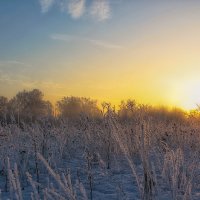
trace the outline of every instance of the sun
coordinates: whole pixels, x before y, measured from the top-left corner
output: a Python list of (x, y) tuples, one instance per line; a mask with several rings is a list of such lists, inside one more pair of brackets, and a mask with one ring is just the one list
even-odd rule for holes
[(168, 89), (168, 98), (170, 105), (173, 105), (188, 110), (196, 109), (200, 103), (200, 79), (188, 79), (180, 80), (176, 79), (178, 80), (171, 81), (170, 87)]

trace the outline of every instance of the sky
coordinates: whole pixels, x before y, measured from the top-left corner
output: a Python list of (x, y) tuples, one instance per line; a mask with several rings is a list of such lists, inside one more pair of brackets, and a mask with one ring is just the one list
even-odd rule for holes
[(38, 88), (44, 92), (45, 98), (55, 102), (65, 96), (80, 96), (89, 97), (102, 101), (109, 101), (114, 104), (118, 104), (122, 100), (131, 98), (141, 103), (156, 105), (178, 106), (187, 109), (195, 108), (200, 101), (200, 1), (195, 0), (93, 0), (9, 0), (0, 0), (0, 95), (10, 98), (23, 89), (28, 90)]

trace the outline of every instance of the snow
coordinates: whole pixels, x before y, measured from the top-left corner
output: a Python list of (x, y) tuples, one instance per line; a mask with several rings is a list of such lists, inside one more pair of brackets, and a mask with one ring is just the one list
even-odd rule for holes
[[(0, 177), (1, 199), (20, 199), (20, 192), (22, 192), (23, 199), (31, 199), (31, 194), (35, 200), (38, 194), (41, 199), (89, 199), (100, 200), (104, 199), (119, 200), (160, 199), (158, 200), (192, 199), (196, 200), (200, 199), (200, 171), (199, 158), (200, 146), (199, 127), (194, 131), (193, 125), (178, 124), (175, 132), (173, 129), (174, 123), (166, 125), (165, 122), (146, 121), (144, 120), (137, 123), (123, 123), (111, 116), (101, 120), (101, 122), (97, 121), (87, 122), (87, 124), (79, 123), (69, 123), (65, 121), (58, 123), (51, 122), (47, 127), (40, 122), (29, 124), (24, 124), (23, 128), (15, 124), (4, 125), (0, 127), (1, 138), (0, 149)], [(26, 172), (30, 174), (29, 180)], [(15, 162), (18, 169), (14, 168)], [(19, 173), (19, 178), (15, 175)]]

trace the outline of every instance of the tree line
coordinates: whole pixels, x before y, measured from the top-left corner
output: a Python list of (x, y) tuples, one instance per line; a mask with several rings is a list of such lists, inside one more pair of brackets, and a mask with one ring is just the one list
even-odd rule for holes
[[(76, 119), (83, 115), (84, 115), (90, 118), (100, 118), (110, 109), (114, 110), (118, 116), (119, 116), (120, 120), (132, 120), (140, 118), (149, 117), (153, 118), (157, 120), (183, 121), (186, 117), (186, 112), (180, 109), (176, 108), (169, 110), (164, 107), (153, 107), (149, 105), (139, 104), (134, 100), (122, 101), (118, 108), (116, 112), (114, 107), (112, 107), (110, 103), (103, 102), (99, 107), (97, 101), (89, 98), (81, 97), (76, 97), (72, 96), (68, 97), (63, 97), (61, 100), (57, 101), (55, 108), (50, 101), (44, 100), (44, 94), (38, 89), (34, 89), (30, 91), (23, 90), (17, 93), (13, 98), (9, 99), (3, 96), (0, 96), (0, 122), (10, 122), (14, 121), (19, 123), (20, 122), (31, 122), (48, 117), (51, 118), (61, 118)], [(189, 117), (195, 117), (199, 116), (199, 112), (197, 110), (189, 112)]]
[(56, 103), (56, 108), (54, 108), (51, 102), (44, 100), (44, 94), (38, 89), (34, 89), (30, 91), (23, 90), (17, 93), (13, 98), (9, 99), (3, 96), (0, 96), (0, 118), (1, 122), (4, 121), (14, 121), (18, 122), (25, 121), (30, 121), (30, 122), (47, 117), (56, 117), (56, 116), (74, 119), (78, 117), (81, 114), (85, 114), (91, 117), (95, 117), (100, 116), (101, 112), (97, 105), (97, 101), (89, 98), (79, 97), (64, 97)]

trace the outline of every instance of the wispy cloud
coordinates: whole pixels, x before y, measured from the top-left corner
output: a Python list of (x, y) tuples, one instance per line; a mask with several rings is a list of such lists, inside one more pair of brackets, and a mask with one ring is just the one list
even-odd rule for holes
[(109, 18), (110, 18), (111, 14), (110, 0), (92, 0), (94, 1), (86, 0), (39, 0), (41, 8), (42, 13), (45, 13), (49, 11), (53, 5), (59, 5), (60, 10), (63, 11), (67, 11), (72, 18), (77, 19), (84, 15), (85, 14), (87, 14), (93, 18), (98, 20), (99, 21), (103, 21)]
[(91, 15), (96, 18), (100, 21), (102, 21), (108, 19), (111, 15), (110, 5), (108, 0), (94, 0), (91, 7), (90, 12)]
[(68, 11), (70, 15), (74, 18), (78, 18), (82, 16), (84, 14), (85, 10), (85, 0), (70, 0), (68, 7)]
[(39, 2), (41, 6), (41, 12), (44, 13), (48, 12), (51, 7), (52, 7), (55, 2), (55, 0), (39, 0)]
[(39, 77), (33, 78), (34, 70), (31, 65), (20, 61), (12, 60), (0, 60), (0, 93), (4, 90), (5, 86), (7, 86), (13, 88), (17, 87), (19, 88), (26, 89), (35, 88), (48, 89), (55, 90), (64, 89), (65, 85), (60, 83), (56, 83), (50, 80), (46, 79), (47, 80), (42, 79)]
[(29, 72), (31, 69), (31, 65), (20, 61), (14, 60), (0, 60), (0, 81), (6, 83), (11, 83), (18, 82), (22, 80), (27, 80), (30, 74)]
[(17, 86), (23, 89), (38, 88), (47, 90), (51, 89), (52, 90), (56, 90), (54, 91), (60, 90), (66, 88), (66, 85), (61, 83), (57, 83), (52, 81), (38, 80), (32, 80), (31, 77), (23, 76), (25, 75), (20, 75), (16, 76), (2, 73), (0, 69), (0, 89), (4, 84), (4, 86), (6, 85), (13, 86)]
[(20, 73), (7, 71), (5, 70), (1, 70), (0, 68), (0, 83), (3, 83), (5, 85), (15, 85), (20, 83), (22, 85), (24, 83), (29, 82), (31, 81), (30, 77), (28, 77), (25, 73), (21, 72)]
[(109, 49), (122, 49), (123, 47), (119, 45), (111, 43), (106, 41), (94, 39), (82, 37), (69, 35), (65, 34), (54, 34), (49, 37), (54, 40), (58, 40), (68, 42), (81, 42), (79, 41), (87, 42), (93, 45)]

